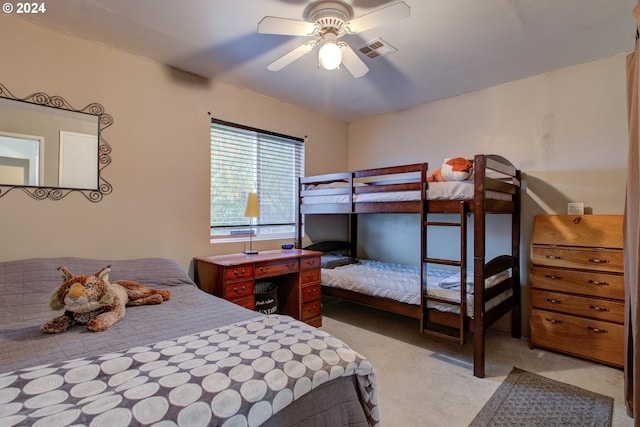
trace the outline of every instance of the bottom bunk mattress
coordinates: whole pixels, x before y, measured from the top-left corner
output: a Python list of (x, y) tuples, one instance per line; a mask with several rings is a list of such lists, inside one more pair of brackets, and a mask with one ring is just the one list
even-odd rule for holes
[[(413, 266), (363, 259), (347, 263), (348, 257), (344, 257), (345, 262), (335, 261), (335, 268), (321, 268), (321, 277), (322, 285), (351, 291), (375, 297), (386, 298), (403, 303), (413, 305), (420, 305), (420, 270), (418, 266)], [(432, 296), (460, 302), (460, 274), (458, 270), (430, 267), (425, 269), (427, 293)], [(473, 317), (473, 271), (468, 271), (467, 276), (467, 292), (466, 296), (467, 306), (466, 312), (468, 317)], [(459, 306), (430, 301), (427, 306), (441, 311), (459, 313)], [(508, 290), (495, 297), (486, 304), (486, 311), (512, 296), (512, 291)], [(500, 282), (509, 277), (509, 271), (505, 271), (485, 280), (485, 287), (489, 287)]]
[[(308, 419), (320, 423), (328, 420), (335, 425), (378, 425), (375, 372), (369, 361), (332, 335), (287, 316), (260, 314), (202, 292), (174, 261), (163, 259), (105, 261), (76, 258), (57, 258), (0, 262), (0, 425), (68, 425), (72, 424), (120, 426), (160, 424), (194, 426), (222, 425), (293, 425)], [(55, 312), (48, 307), (50, 295), (61, 283), (58, 267), (63, 266), (75, 274), (92, 274), (111, 264), (111, 280), (134, 280), (154, 288), (171, 291), (171, 298), (161, 304), (128, 307), (124, 318), (103, 332), (91, 332), (83, 325), (74, 325), (60, 334), (43, 334), (39, 326), (62, 312)]]

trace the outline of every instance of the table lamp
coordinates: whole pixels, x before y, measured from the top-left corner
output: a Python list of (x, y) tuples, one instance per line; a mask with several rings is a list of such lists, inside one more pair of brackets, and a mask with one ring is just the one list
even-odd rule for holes
[[(257, 193), (253, 192), (249, 192), (247, 196), (247, 200), (245, 209), (244, 216), (250, 218), (250, 226), (254, 225), (253, 224), (253, 218), (258, 218), (260, 214), (259, 209), (258, 197)], [(257, 254), (258, 251), (252, 249), (252, 236), (254, 231), (251, 227), (250, 234), (250, 248), (244, 250), (244, 254)]]

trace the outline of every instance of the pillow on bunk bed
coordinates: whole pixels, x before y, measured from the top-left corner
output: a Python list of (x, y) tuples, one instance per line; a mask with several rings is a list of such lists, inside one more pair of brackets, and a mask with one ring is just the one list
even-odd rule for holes
[[(459, 289), (460, 285), (460, 273), (457, 273), (439, 282), (438, 287), (445, 289)], [(485, 288), (489, 288), (509, 278), (511, 274), (509, 270), (506, 270), (489, 277), (485, 279)], [(473, 277), (474, 273), (471, 269), (471, 271), (467, 271), (467, 293), (474, 293), (473, 282)]]
[(347, 255), (337, 254), (325, 254), (321, 256), (321, 268), (329, 269), (333, 269), (337, 267), (361, 263), (356, 259)]

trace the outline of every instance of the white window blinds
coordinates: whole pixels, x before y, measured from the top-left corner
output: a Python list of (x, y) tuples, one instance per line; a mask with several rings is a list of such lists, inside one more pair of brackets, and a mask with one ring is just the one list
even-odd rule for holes
[(250, 225), (250, 218), (243, 216), (248, 192), (258, 193), (260, 215), (257, 221), (257, 235), (292, 235), (295, 231), (296, 194), (297, 178), (304, 175), (304, 148), (302, 139), (278, 134), (218, 120), (212, 118), (211, 131), (211, 228), (212, 236), (228, 236), (238, 233)]

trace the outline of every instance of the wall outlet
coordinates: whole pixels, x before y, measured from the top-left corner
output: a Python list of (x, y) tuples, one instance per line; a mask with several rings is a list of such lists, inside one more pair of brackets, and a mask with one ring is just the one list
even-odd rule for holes
[(568, 203), (567, 212), (567, 214), (572, 215), (583, 215), (584, 213), (584, 203)]

